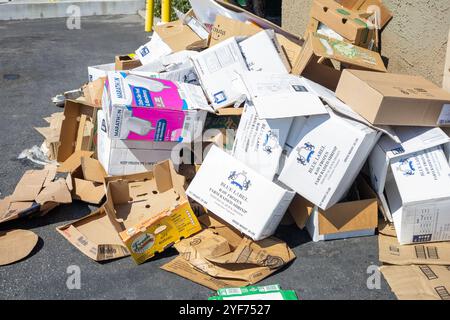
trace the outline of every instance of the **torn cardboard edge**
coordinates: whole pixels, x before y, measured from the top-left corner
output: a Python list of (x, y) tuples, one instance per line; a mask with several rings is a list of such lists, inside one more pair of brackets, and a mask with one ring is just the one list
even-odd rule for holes
[(39, 238), (34, 232), (27, 230), (22, 230), (18, 229), (16, 230), (0, 231), (0, 266), (7, 265), (17, 262), (27, 257), (32, 251), (38, 242)]

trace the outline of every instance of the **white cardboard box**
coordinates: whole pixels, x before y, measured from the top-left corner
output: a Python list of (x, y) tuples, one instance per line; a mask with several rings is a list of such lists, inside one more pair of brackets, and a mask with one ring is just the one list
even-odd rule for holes
[(361, 170), (370, 152), (380, 136), (379, 132), (351, 119), (340, 117), (330, 110), (328, 115), (310, 116), (295, 139), (290, 138), (290, 143), (295, 146), (286, 159), (284, 167), (281, 172), (279, 180), (308, 200), (323, 210), (326, 210), (341, 200)]
[(202, 52), (197, 56), (193, 58), (193, 62), (201, 83), (213, 107), (217, 109), (228, 106), (234, 103), (243, 93), (236, 91), (233, 87), (233, 82), (239, 81), (239, 73), (243, 72), (247, 70), (246, 62), (241, 52), (238, 44), (236, 38), (232, 37)]
[(449, 151), (450, 139), (440, 128), (412, 127), (399, 127), (394, 130), (402, 143), (398, 144), (385, 136), (377, 143), (369, 158), (369, 164), (372, 184), (381, 201), (385, 216), (394, 223), (398, 239), (401, 244), (450, 240), (450, 182)]
[(155, 163), (172, 158), (172, 152), (178, 144), (177, 142), (163, 142), (141, 141), (110, 139), (108, 135), (108, 129), (105, 115), (103, 110), (99, 110), (97, 117), (97, 155), (100, 162), (108, 174), (114, 176), (138, 173), (151, 170)]
[(248, 102), (245, 106), (236, 135), (232, 155), (237, 159), (241, 161), (270, 180), (273, 180), (279, 169), (280, 159), (286, 139), (290, 129), (293, 119), (291, 118), (265, 120), (259, 119), (254, 106)]
[(173, 53), (172, 49), (166, 44), (156, 32), (153, 33), (151, 40), (145, 44), (139, 47), (135, 52), (142, 64), (145, 65), (153, 62), (169, 54)]
[(88, 72), (89, 82), (92, 82), (102, 77), (106, 77), (108, 71), (114, 71), (115, 69), (115, 63), (108, 63), (110, 64), (105, 64), (93, 66), (89, 66), (88, 68)]
[(206, 157), (203, 163), (187, 191), (188, 196), (248, 236), (257, 241), (273, 235), (295, 194), (281, 186), (267, 179), (252, 169), (215, 146), (213, 146)]
[(273, 30), (264, 30), (240, 42), (239, 46), (246, 62), (248, 70), (253, 71), (261, 71), (271, 73), (288, 74), (290, 69), (288, 60), (277, 40)]

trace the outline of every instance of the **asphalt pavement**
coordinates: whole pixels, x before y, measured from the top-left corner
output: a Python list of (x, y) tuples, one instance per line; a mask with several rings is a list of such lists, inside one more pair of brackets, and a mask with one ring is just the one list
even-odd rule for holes
[[(26, 169), (41, 168), (28, 160), (18, 160), (17, 157), (22, 150), (41, 144), (43, 139), (33, 128), (47, 125), (42, 118), (60, 110), (50, 102), (51, 97), (61, 92), (77, 88), (88, 79), (86, 66), (113, 62), (115, 54), (132, 52), (147, 40), (148, 35), (144, 31), (143, 22), (139, 16), (100, 16), (81, 18), (81, 29), (67, 30), (65, 18), (0, 22), (0, 198), (10, 194)], [(103, 263), (93, 261), (84, 255), (55, 231), (56, 227), (89, 214), (95, 208), (79, 202), (68, 205), (62, 205), (44, 217), (14, 221), (0, 225), (0, 231), (19, 228), (31, 230), (40, 237), (38, 244), (29, 257), (15, 264), (0, 267), (0, 299), (180, 299), (184, 300), (197, 299), (204, 300), (215, 293), (211, 290), (159, 268), (178, 254), (174, 249), (167, 250), (164, 254), (138, 267), (130, 257)], [(317, 243), (313, 243), (307, 233), (290, 226), (283, 226), (277, 232), (277, 236), (286, 241), (296, 254), (297, 259), (285, 268), (265, 280), (260, 284), (279, 284), (285, 289), (294, 289), (302, 299), (395, 299), (384, 279), (379, 289), (369, 289), (367, 285), (369, 266), (378, 264), (378, 251), (377, 236)], [(80, 268), (81, 288), (69, 290), (66, 283), (69, 277), (68, 268), (74, 265)]]

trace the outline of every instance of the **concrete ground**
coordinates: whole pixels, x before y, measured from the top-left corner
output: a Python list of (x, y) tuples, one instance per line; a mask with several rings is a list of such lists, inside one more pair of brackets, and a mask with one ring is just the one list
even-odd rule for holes
[[(46, 125), (42, 118), (59, 110), (51, 104), (50, 98), (58, 93), (79, 87), (87, 78), (87, 66), (113, 61), (115, 54), (132, 52), (146, 40), (142, 20), (137, 16), (105, 16), (82, 18), (80, 30), (67, 30), (65, 19), (6, 22), (0, 22), (0, 112), (0, 187), (1, 197), (9, 195), (25, 170), (39, 167), (26, 160), (15, 160), (22, 150), (41, 143), (43, 138), (32, 128)], [(75, 203), (58, 207), (45, 217), (16, 221), (0, 225), (0, 230), (19, 228), (33, 230), (40, 238), (38, 245), (28, 258), (16, 264), (0, 267), (0, 299), (207, 299), (214, 292), (187, 280), (158, 268), (177, 255), (175, 249), (169, 250), (162, 256), (139, 266), (135, 265), (130, 257), (106, 263), (98, 263), (91, 260), (80, 252), (55, 231), (56, 227), (86, 215), (93, 209), (82, 203)], [(367, 267), (378, 263), (377, 237), (371, 237), (320, 243), (313, 243), (307, 234), (293, 227), (280, 227), (277, 235), (288, 243), (298, 257), (293, 263), (281, 271), (265, 280), (261, 284), (280, 284), (284, 289), (295, 289), (302, 299), (394, 299), (385, 281), (381, 281), (381, 289), (369, 290), (366, 284), (368, 276)], [(68, 276), (67, 268), (72, 265), (80, 266), (81, 273), (81, 290), (68, 290), (66, 284)]]

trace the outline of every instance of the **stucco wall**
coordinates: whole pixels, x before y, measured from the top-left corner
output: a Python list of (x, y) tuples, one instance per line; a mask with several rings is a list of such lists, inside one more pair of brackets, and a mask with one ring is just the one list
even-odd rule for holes
[[(450, 0), (384, 0), (385, 5), (390, 9), (394, 16), (382, 34), (382, 55), (389, 58), (389, 71), (393, 72), (422, 75), (441, 86), (442, 81), (445, 56), (450, 25)], [(282, 19), (283, 27), (296, 34), (303, 35), (306, 26), (312, 0), (283, 0)]]

